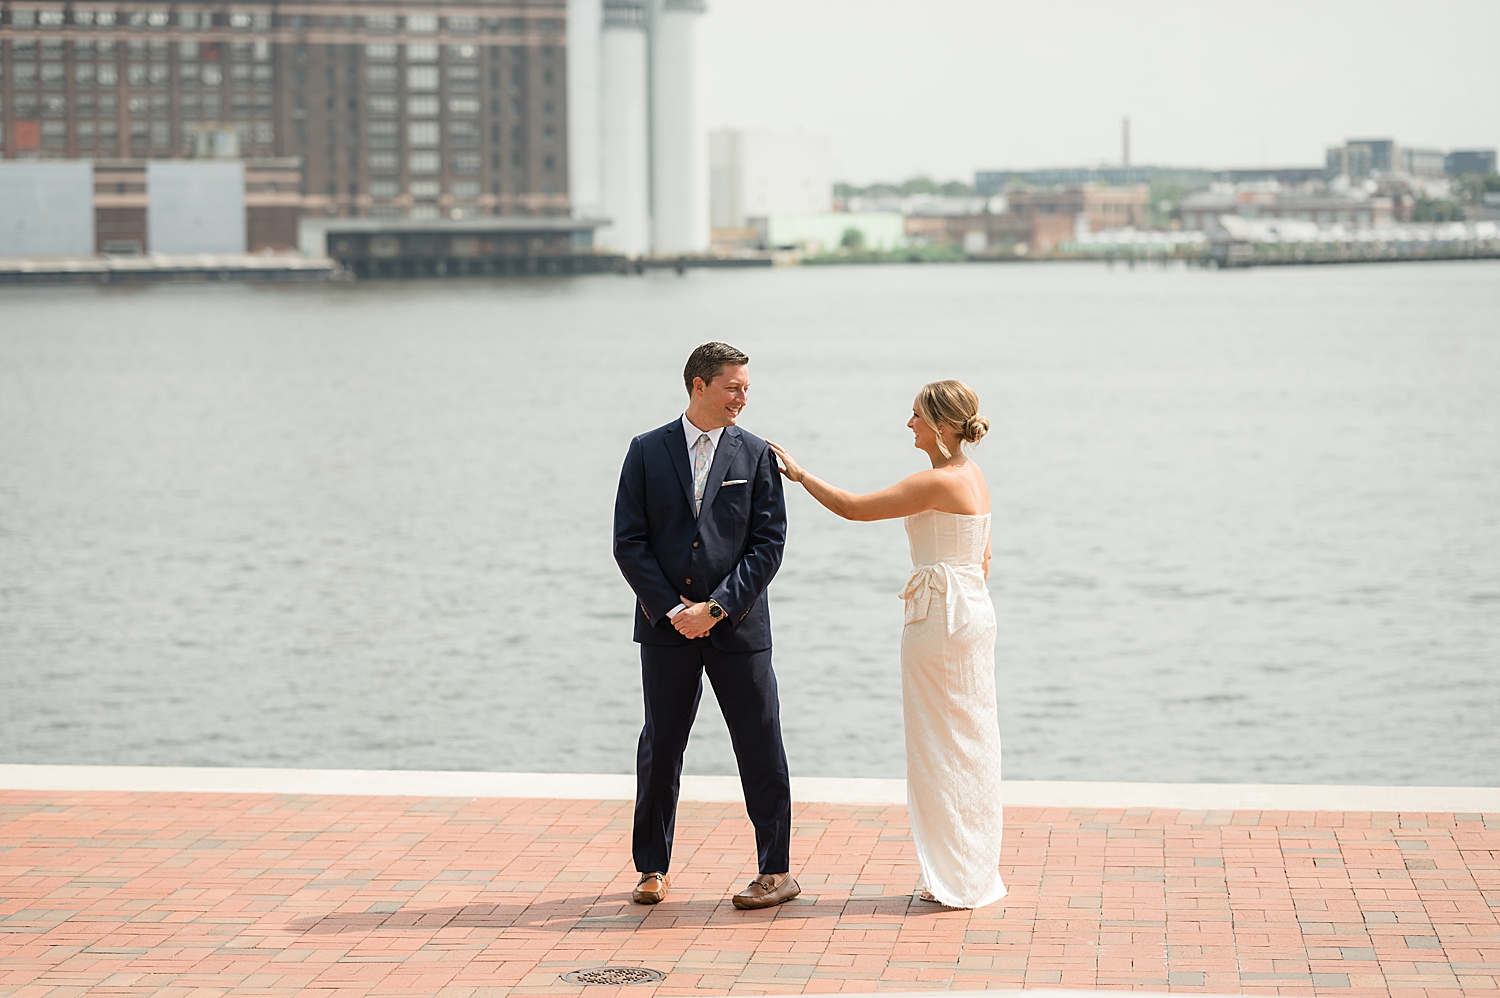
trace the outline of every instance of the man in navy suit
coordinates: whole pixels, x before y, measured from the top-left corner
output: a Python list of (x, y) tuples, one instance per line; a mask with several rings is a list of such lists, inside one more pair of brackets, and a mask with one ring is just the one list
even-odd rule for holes
[(690, 403), (683, 417), (632, 439), (622, 470), (615, 510), (614, 556), (637, 598), (634, 639), (641, 647), (645, 721), (638, 745), (638, 788), (632, 851), (641, 879), (632, 897), (638, 903), (657, 903), (666, 897), (683, 755), (707, 673), (732, 737), (748, 814), (756, 832), (759, 874), (733, 901), (738, 908), (767, 908), (795, 897), (800, 889), (789, 871), (791, 804), (789, 774), (781, 734), (766, 590), (781, 564), (786, 532), (785, 501), (776, 459), (765, 441), (735, 425), (748, 399), (748, 355), (723, 343), (711, 342), (694, 349), (683, 372)]

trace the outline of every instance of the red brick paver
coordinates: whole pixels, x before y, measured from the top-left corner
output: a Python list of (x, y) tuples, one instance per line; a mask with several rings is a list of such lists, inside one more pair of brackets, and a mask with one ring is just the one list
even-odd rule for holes
[(753, 835), (737, 804), (683, 804), (671, 897), (651, 909), (630, 904), (629, 804), (594, 801), (0, 791), (0, 995), (397, 995), (491, 996), (585, 991), (558, 979), (567, 970), (605, 964), (645, 965), (668, 974), (659, 986), (586, 989), (589, 997), (1056, 987), (1356, 996), (1500, 995), (1500, 815), (1018, 808), (1007, 810), (1006, 900), (980, 911), (950, 911), (910, 900), (917, 873), (904, 807), (817, 804), (799, 806), (793, 856), (804, 894), (778, 910), (739, 913), (727, 900), (752, 874)]

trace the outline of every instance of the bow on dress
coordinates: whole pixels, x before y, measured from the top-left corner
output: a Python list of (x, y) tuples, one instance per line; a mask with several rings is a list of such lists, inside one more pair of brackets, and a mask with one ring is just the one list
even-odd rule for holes
[(968, 598), (964, 598), (956, 576), (958, 570), (983, 571), (979, 566), (954, 566), (945, 562), (916, 566), (906, 586), (900, 595), (905, 602), (905, 625), (927, 619), (934, 594), (945, 597), (947, 633), (949, 637), (968, 624), (971, 616)]

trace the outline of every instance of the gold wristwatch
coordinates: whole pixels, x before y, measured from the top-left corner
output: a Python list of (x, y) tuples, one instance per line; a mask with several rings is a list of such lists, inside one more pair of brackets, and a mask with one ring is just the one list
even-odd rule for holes
[(725, 612), (721, 606), (712, 598), (707, 601), (709, 615), (716, 620), (725, 616)]

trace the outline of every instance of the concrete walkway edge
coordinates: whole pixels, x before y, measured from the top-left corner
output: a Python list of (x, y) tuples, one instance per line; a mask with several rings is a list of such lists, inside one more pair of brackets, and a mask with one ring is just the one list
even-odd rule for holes
[[(633, 800), (636, 778), (622, 774), (515, 773), (296, 769), (279, 768), (96, 766), (0, 764), (0, 789), (49, 791), (258, 793), (375, 796)], [(1500, 813), (1500, 788), (1460, 787), (1128, 783), (1039, 781), (1006, 781), (1003, 786), (1005, 804), (1016, 807), (1148, 808), (1220, 810)], [(793, 800), (810, 803), (906, 804), (905, 780), (893, 779), (793, 777)], [(737, 776), (683, 776), (682, 800), (704, 802), (731, 802), (743, 799)]]

